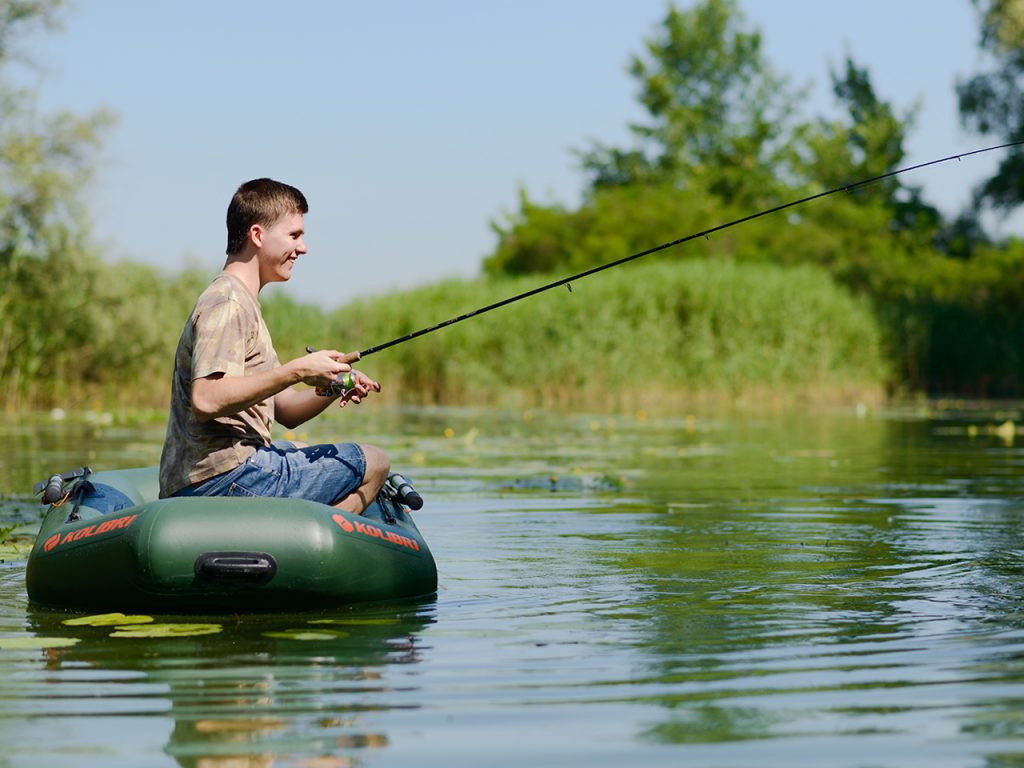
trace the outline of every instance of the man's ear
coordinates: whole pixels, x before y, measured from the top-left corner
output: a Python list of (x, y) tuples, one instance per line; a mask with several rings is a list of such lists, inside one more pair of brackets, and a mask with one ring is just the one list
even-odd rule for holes
[(262, 240), (265, 233), (263, 227), (258, 224), (253, 224), (248, 231), (248, 238), (255, 248), (260, 248), (262, 245)]

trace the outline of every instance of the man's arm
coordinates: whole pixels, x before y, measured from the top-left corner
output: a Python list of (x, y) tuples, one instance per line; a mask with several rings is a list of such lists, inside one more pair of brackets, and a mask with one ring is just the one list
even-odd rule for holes
[[(338, 400), (339, 396), (319, 396), (312, 390), (301, 391), (290, 389), (285, 389), (274, 396), (275, 420), (287, 429), (294, 429), (322, 412), (332, 403)], [(381, 392), (380, 384), (358, 371), (353, 371), (356, 383), (353, 388), (340, 397), (340, 408), (351, 402), (358, 403), (371, 392)]]
[(358, 359), (358, 353), (343, 354), (332, 350), (322, 350), (290, 361), (271, 370), (249, 376), (228, 376), (220, 372), (193, 380), (191, 398), (193, 411), (200, 422), (238, 413), (265, 399), (274, 398), (277, 407), (277, 396), (295, 384), (303, 382), (312, 386), (328, 386), (341, 373), (351, 370), (350, 360)]

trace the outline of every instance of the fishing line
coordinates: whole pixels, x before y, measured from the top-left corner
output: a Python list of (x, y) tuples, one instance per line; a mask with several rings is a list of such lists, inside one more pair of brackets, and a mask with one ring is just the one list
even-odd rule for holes
[(594, 274), (687, 242), (702, 237), (706, 238), (715, 233), (750, 221), (841, 192), (849, 192), (901, 174), (963, 158), (1024, 144), (1023, 139), (941, 158), (898, 169), (795, 200), (742, 217), (577, 273), (436, 324), (404, 335), (387, 342), (373, 346), (360, 352), (361, 358), (471, 318), (564, 285), (572, 292), (571, 283)]

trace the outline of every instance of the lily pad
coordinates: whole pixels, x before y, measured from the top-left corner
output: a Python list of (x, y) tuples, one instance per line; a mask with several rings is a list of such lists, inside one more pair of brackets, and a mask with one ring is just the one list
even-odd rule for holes
[(350, 634), (342, 631), (327, 630), (289, 629), (289, 630), (269, 632), (262, 633), (264, 636), (275, 639), (297, 640), (304, 641), (314, 641), (331, 640), (346, 637)]
[(122, 613), (109, 613), (94, 615), (65, 620), (62, 623), (68, 626), (91, 626), (95, 627), (110, 626), (117, 626), (141, 624), (147, 624), (154, 621), (153, 617), (142, 615), (126, 615)]
[(173, 623), (159, 624), (117, 626), (115, 631), (111, 633), (110, 637), (125, 638), (154, 638), (185, 637), (207, 635), (221, 632), (223, 628), (221, 624), (207, 623)]
[(0, 544), (0, 560), (12, 560), (21, 559), (27, 557), (31, 551), (32, 547), (32, 542), (21, 542), (14, 540), (8, 540)]
[(393, 617), (384, 617), (380, 618), (355, 618), (321, 619), (311, 620), (309, 624), (320, 624), (350, 626), (366, 626), (391, 625), (398, 624), (400, 620)]
[(65, 647), (72, 646), (80, 642), (80, 638), (59, 637), (21, 636), (17, 637), (0, 638), (0, 650), (30, 650)]

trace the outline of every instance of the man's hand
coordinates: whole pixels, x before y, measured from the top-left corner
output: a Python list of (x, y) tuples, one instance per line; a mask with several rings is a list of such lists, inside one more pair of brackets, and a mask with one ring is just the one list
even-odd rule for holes
[(343, 407), (350, 402), (358, 404), (371, 392), (381, 392), (381, 385), (376, 381), (371, 379), (360, 371), (352, 369), (352, 372), (355, 378), (355, 385), (350, 389), (344, 392), (341, 397), (339, 403), (339, 407)]
[(296, 359), (291, 364), (302, 382), (313, 387), (328, 387), (335, 383), (339, 375), (351, 371), (351, 363), (357, 361), (360, 357), (359, 352), (342, 353), (335, 350), (318, 350)]
[[(293, 383), (300, 381), (317, 388), (317, 391), (298, 391), (288, 387), (274, 395), (275, 419), (286, 428), (293, 429), (319, 414), (337, 399), (341, 407), (350, 402), (358, 403), (371, 392), (380, 392), (380, 384), (360, 372), (352, 370), (351, 364), (359, 359), (359, 352), (341, 353), (335, 350), (312, 351), (305, 356), (290, 361), (283, 366), (290, 370)], [(349, 374), (356, 384), (346, 391), (337, 386), (339, 375)]]

